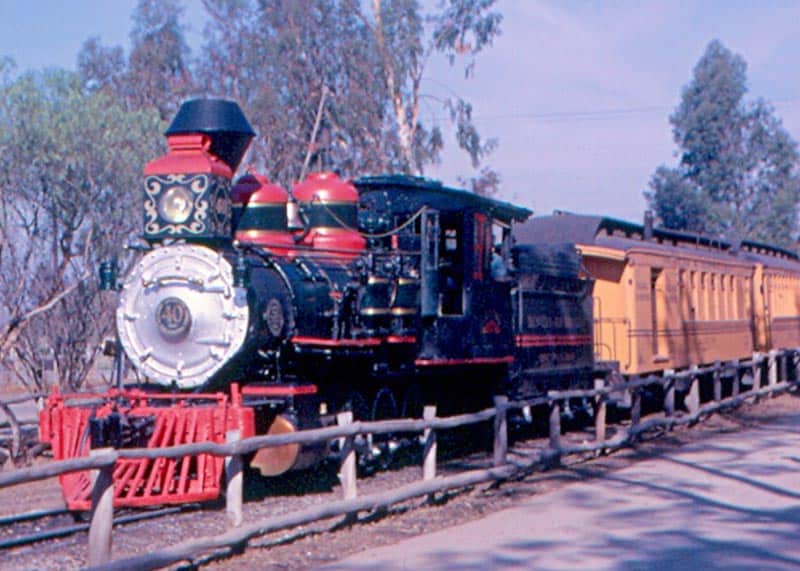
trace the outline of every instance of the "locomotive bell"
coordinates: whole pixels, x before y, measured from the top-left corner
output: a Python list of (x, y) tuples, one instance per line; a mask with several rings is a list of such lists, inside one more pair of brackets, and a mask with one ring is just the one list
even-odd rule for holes
[(216, 99), (197, 99), (184, 102), (166, 133), (169, 150), (167, 154), (148, 163), (144, 170), (144, 237), (150, 241), (177, 238), (210, 242), (230, 239), (232, 228), (231, 179), (255, 133), (236, 102)]

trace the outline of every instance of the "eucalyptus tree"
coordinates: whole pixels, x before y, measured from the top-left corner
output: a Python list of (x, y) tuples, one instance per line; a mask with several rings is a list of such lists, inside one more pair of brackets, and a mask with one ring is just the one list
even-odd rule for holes
[(86, 39), (78, 55), (78, 70), (85, 87), (90, 90), (102, 90), (116, 97), (130, 110), (139, 110), (155, 106), (163, 120), (169, 120), (174, 114), (181, 100), (194, 92), (190, 50), (185, 37), (187, 26), (184, 22), (184, 8), (179, 0), (139, 0), (132, 15), (131, 48), (127, 55), (121, 46), (104, 46), (96, 36)]
[[(421, 103), (426, 69), (434, 53), (446, 56), (453, 64), (466, 59), (465, 74), (473, 72), (476, 56), (500, 34), (501, 15), (493, 10), (495, 0), (446, 0), (426, 12), (416, 0), (310, 0), (304, 3), (287, 0), (207, 0), (203, 2), (211, 20), (206, 30), (207, 43), (199, 60), (198, 85), (217, 93), (228, 94), (239, 100), (259, 133), (250, 157), (274, 179), (286, 183), (296, 180), (307, 167), (332, 168), (346, 175), (390, 171), (419, 174), (439, 160), (445, 139), (440, 126), (424, 122)], [(444, 112), (450, 116), (456, 141), (478, 168), (495, 143), (483, 140), (472, 120), (472, 104), (453, 95), (442, 102)], [(476, 187), (489, 191), (499, 183), (496, 173), (486, 169)]]

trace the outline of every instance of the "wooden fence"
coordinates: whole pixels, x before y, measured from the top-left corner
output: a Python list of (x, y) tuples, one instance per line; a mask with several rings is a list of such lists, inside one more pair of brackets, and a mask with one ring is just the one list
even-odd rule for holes
[(19, 458), (23, 451), (23, 429), (34, 423), (38, 425), (38, 423), (27, 419), (19, 420), (11, 407), (11, 405), (44, 398), (46, 395), (43, 393), (31, 393), (0, 401), (0, 411), (6, 416), (6, 421), (0, 423), (0, 439), (4, 444), (8, 441), (8, 452), (5, 448), (0, 448), (0, 460), (4, 461), (10, 458), (15, 461)]
[[(422, 419), (407, 419), (372, 422), (353, 421), (351, 413), (339, 413), (336, 426), (281, 435), (257, 436), (241, 440), (237, 431), (228, 432), (226, 445), (204, 442), (159, 449), (94, 449), (90, 456), (61, 461), (0, 474), (0, 487), (40, 480), (75, 471), (92, 470), (93, 480), (91, 521), (89, 535), (88, 565), (105, 570), (156, 569), (195, 557), (212, 549), (243, 547), (250, 539), (276, 531), (334, 517), (350, 516), (360, 511), (384, 508), (413, 498), (524, 474), (538, 467), (555, 465), (564, 455), (594, 453), (626, 447), (647, 431), (697, 422), (703, 416), (739, 405), (746, 400), (776, 394), (796, 386), (797, 372), (800, 368), (800, 349), (756, 355), (752, 359), (639, 378), (610, 386), (599, 380), (590, 390), (551, 391), (545, 396), (530, 400), (509, 402), (506, 396), (496, 396), (493, 407), (474, 413), (438, 418), (434, 406), (425, 407)], [(207, 453), (226, 457), (226, 510), (231, 530), (221, 535), (186, 541), (159, 551), (111, 562), (113, 506), (113, 468), (119, 458), (174, 458)], [(336, 439), (340, 441), (342, 499), (253, 523), (243, 524), (242, 503), (242, 456), (264, 447), (328, 442)], [(423, 433), (422, 480), (389, 491), (364, 497), (358, 497), (354, 440), (360, 434)], [(436, 476), (436, 431), (491, 421), (494, 427), (493, 467), (445, 477)], [(549, 446), (521, 460), (508, 457), (507, 412), (543, 405), (549, 406)], [(565, 445), (562, 441), (561, 404), (570, 399), (593, 399), (595, 406), (595, 440), (578, 445)], [(606, 408), (613, 395), (629, 397), (631, 423), (610, 439), (606, 439)], [(653, 385), (662, 386), (664, 416), (642, 420), (642, 390)], [(711, 382), (712, 399), (704, 405), (700, 398), (700, 382)], [(676, 392), (683, 394), (686, 413), (676, 414)], [(730, 378), (730, 396), (723, 398), (723, 381)], [(744, 391), (744, 379), (753, 385)]]

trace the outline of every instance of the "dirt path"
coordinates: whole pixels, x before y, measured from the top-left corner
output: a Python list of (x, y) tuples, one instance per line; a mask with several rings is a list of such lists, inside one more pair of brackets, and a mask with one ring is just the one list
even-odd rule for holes
[[(498, 486), (483, 486), (446, 497), (434, 505), (410, 502), (386, 514), (365, 514), (357, 525), (341, 527), (334, 533), (320, 532), (331, 529), (331, 524), (321, 525), (291, 535), (277, 534), (251, 543), (243, 554), (214, 561), (208, 568), (229, 571), (255, 567), (266, 570), (312, 569), (360, 552), (432, 533), (514, 507), (533, 498), (544, 497), (574, 484), (604, 478), (628, 467), (680, 449), (685, 446), (713, 446), (718, 438), (730, 435), (735, 439), (744, 431), (800, 413), (800, 398), (793, 394), (788, 394), (721, 415), (717, 415), (690, 429), (682, 428), (639, 444), (637, 448), (586, 461), (578, 461), (567, 468), (536, 474)], [(776, 434), (780, 435), (783, 429), (779, 427)], [(408, 569), (424, 569), (413, 566)]]
[(544, 495), (527, 498), (518, 506), (493, 513), (485, 518), (351, 556), (324, 568), (331, 571), (462, 570), (592, 569), (615, 570), (755, 569), (786, 570), (800, 568), (800, 481), (797, 477), (800, 445), (800, 412), (734, 434), (720, 435), (711, 442), (694, 443), (599, 477), (591, 465), (571, 468), (570, 472), (590, 478)]

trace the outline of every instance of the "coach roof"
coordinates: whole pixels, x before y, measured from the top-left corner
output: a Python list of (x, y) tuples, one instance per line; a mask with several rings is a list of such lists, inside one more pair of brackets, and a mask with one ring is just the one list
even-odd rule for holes
[[(630, 240), (627, 247), (635, 247), (637, 242), (645, 242), (645, 229), (643, 225), (601, 216), (583, 215), (560, 211), (555, 211), (553, 215), (531, 218), (526, 223), (516, 226), (513, 233), (518, 242), (533, 243), (556, 243), (597, 244), (608, 237), (616, 237)], [(757, 256), (798, 261), (797, 253), (777, 246), (769, 245), (749, 240), (745, 240), (738, 244), (706, 235), (661, 228), (653, 228), (652, 238), (646, 242), (685, 247), (696, 247), (734, 254), (738, 253), (750, 259), (756, 259)]]

